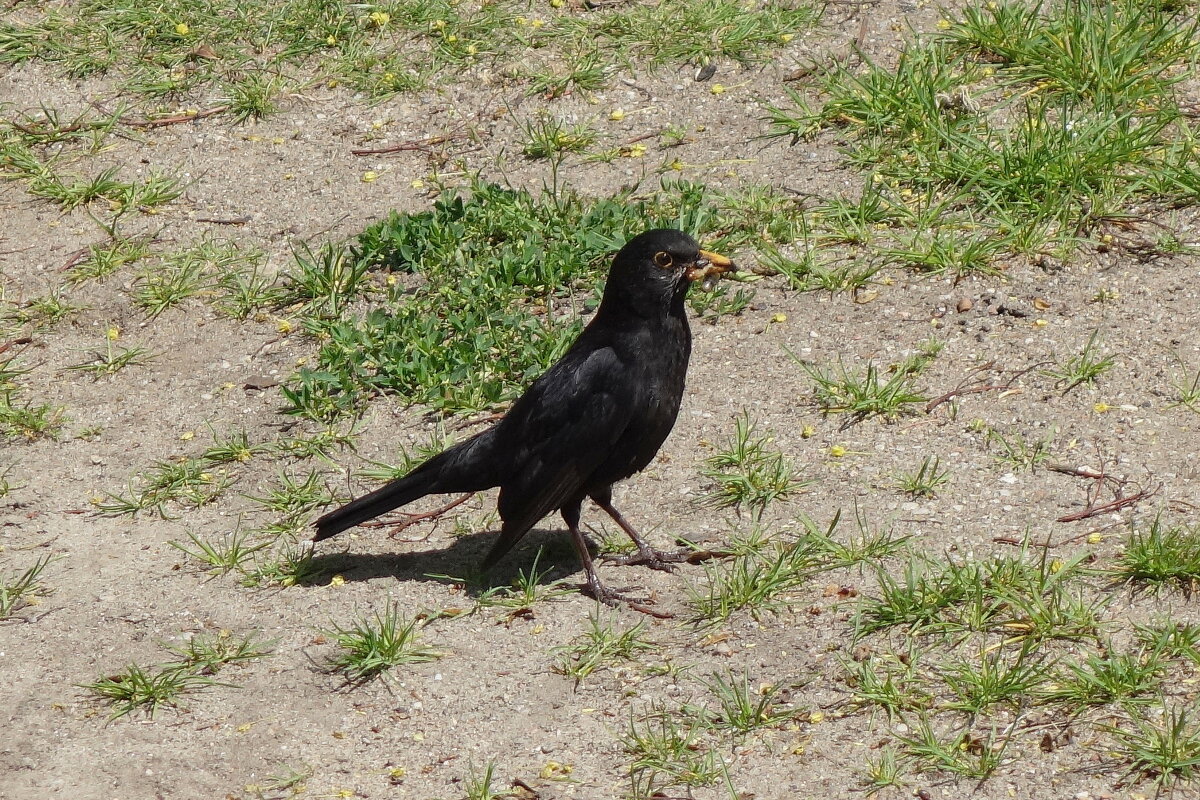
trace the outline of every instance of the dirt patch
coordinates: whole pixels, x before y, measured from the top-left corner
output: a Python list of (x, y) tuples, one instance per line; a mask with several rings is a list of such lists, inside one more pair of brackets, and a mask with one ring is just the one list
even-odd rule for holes
[[(705, 566), (688, 564), (672, 574), (602, 566), (612, 586), (636, 585), (672, 620), (604, 609), (572, 592), (521, 611), (476, 607), (461, 585), (431, 575), (468, 575), (490, 545), (495, 494), (482, 493), (444, 518), (389, 538), (383, 529), (357, 529), (317, 549), (317, 581), (278, 589), (245, 588), (234, 574), (211, 578), (171, 543), (232, 533), (256, 512), (247, 500), (315, 469), (334, 491), (348, 496), (366, 485), (349, 472), (427, 443), (439, 425), (421, 410), (377, 400), (355, 428), (355, 444), (322, 463), (268, 458), (229, 468), (233, 485), (219, 502), (173, 515), (104, 516), (92, 504), (156, 463), (194, 456), (219, 433), (243, 429), (253, 443), (320, 428), (282, 415), (279, 387), (318, 345), (279, 324), (287, 312), (231, 321), (198, 296), (150, 320), (132, 301), (133, 269), (71, 287), (63, 267), (102, 236), (82, 208), (65, 214), (15, 181), (0, 185), (0, 298), (14, 306), (58, 292), (82, 309), (19, 345), (22, 397), (64, 408), (59, 436), (5, 442), (0, 467), (15, 488), (0, 501), (0, 570), (7, 574), (52, 555), (40, 579), (52, 592), (0, 626), (7, 734), (0, 748), (0, 798), (225, 797), (288, 796), (298, 773), (311, 796), (462, 797), (493, 762), (496, 791), (516, 786), (517, 797), (607, 798), (631, 795), (629, 731), (660, 710), (718, 707), (712, 676), (741, 681), (787, 718), (746, 735), (706, 731), (690, 751), (714, 753), (719, 767), (708, 785), (667, 789), (661, 797), (861, 797), (865, 765), (915, 732), (915, 714), (898, 720), (856, 705), (846, 666), (905, 646), (901, 632), (853, 642), (857, 598), (879, 591), (871, 570), (835, 569), (792, 591), (777, 613), (736, 614), (716, 628), (696, 623), (690, 596), (705, 592)], [(1200, 269), (1188, 253), (1146, 260), (1095, 247), (1060, 265), (1015, 258), (999, 277), (917, 277), (897, 271), (863, 295), (794, 292), (781, 275), (763, 279), (749, 308), (714, 324), (694, 323), (693, 359), (680, 422), (652, 466), (617, 489), (615, 504), (664, 547), (680, 537), (724, 543), (753, 529), (749, 517), (704, 506), (701, 469), (744, 409), (793, 463), (807, 488), (765, 512), (760, 524), (780, 534), (799, 532), (801, 513), (822, 528), (840, 511), (847, 532), (857, 514), (869, 531), (887, 529), (933, 557), (980, 562), (1048, 541), (1049, 558), (1112, 565), (1132, 523), (1144, 527), (1158, 513), (1193, 520), (1200, 481), (1200, 424), (1172, 389), (1200, 369), (1196, 332)], [(858, 194), (864, 177), (843, 165), (838, 132), (795, 145), (768, 138), (763, 106), (786, 100), (784, 78), (809, 62), (844, 53), (856, 37), (868, 57), (894, 63), (906, 27), (934, 29), (934, 10), (888, 3), (831, 8), (817, 30), (797, 35), (767, 63), (748, 68), (722, 62), (709, 82), (694, 81), (695, 67), (615, 74), (605, 89), (549, 100), (471, 80), (374, 103), (323, 83), (288, 98), (281, 113), (240, 126), (219, 117), (112, 137), (86, 170), (118, 165), (127, 179), (166, 168), (185, 177), (184, 194), (157, 213), (126, 216), (124, 233), (172, 250), (217, 238), (261, 251), (268, 274), (285, 269), (297, 244), (349, 238), (388, 212), (428, 209), (433, 176), (450, 183), (468, 172), (534, 189), (560, 182), (599, 197), (627, 184), (656, 190), (660, 166), (717, 190), (764, 184), (822, 198)], [(987, 719), (1007, 748), (987, 781), (912, 771), (880, 796), (1071, 797), (1136, 796), (1100, 727), (1124, 718), (1116, 706), (1092, 713), (1084, 735), (1072, 736), (1053, 706), (998, 708)], [(167, 663), (171, 646), (226, 630), (272, 642), (272, 655), (223, 668), (213, 684), (150, 719), (138, 713), (106, 723), (109, 708), (81, 687), (135, 664)], [(859, 371), (866, 363), (897, 364), (934, 336), (944, 345), (918, 382), (935, 407), (892, 421), (821, 414), (802, 363)], [(392, 603), (407, 615), (443, 613), (420, 631), (442, 657), (351, 688), (323, 666), (335, 649), (328, 631)], [(585, 120), (618, 145), (671, 124), (689, 132), (676, 147), (653, 145), (645, 158), (568, 158), (557, 172), (520, 154), (521, 126), (544, 109), (567, 121)], [(68, 80), (50, 66), (0, 66), (5, 113), (48, 105), (70, 116), (120, 94), (107, 79)], [(580, 641), (595, 615), (623, 630), (639, 624), (655, 649), (576, 682), (561, 673), (562, 649)], [(1131, 645), (1134, 623), (1200, 623), (1193, 601), (1180, 593), (1136, 594), (1112, 585), (1098, 614), (1119, 645)], [(546, 518), (496, 571), (500, 585), (529, 568), (540, 545), (548, 583), (577, 580), (575, 559), (555, 517)], [(96, 379), (65, 370), (97, 349), (115, 325), (122, 342), (157, 354), (150, 364)], [(1113, 365), (1100, 381), (1068, 391), (1048, 371), (1080, 353), (1094, 333)], [(896, 474), (913, 470), (934, 455), (948, 475), (933, 497), (913, 498), (896, 489)], [(1028, 470), (1004, 447), (1045, 442), (1053, 457)], [(1179, 210), (1166, 219), (1184, 243), (1200, 241), (1195, 209)], [(1165, 696), (1182, 705), (1194, 701), (1194, 671), (1183, 667)], [(1143, 490), (1148, 498), (1077, 522), (1060, 519)], [(1082, 658), (1098, 649), (1096, 638), (1057, 642), (1054, 658)], [(351, 150), (450, 139), (371, 157)], [(1117, 490), (1086, 476), (1099, 471), (1124, 481)], [(586, 508), (585, 523), (603, 525), (598, 510)]]

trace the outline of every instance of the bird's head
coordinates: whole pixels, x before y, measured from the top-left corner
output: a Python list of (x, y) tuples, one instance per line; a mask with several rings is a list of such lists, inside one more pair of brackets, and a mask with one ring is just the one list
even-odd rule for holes
[(605, 299), (612, 298), (627, 306), (649, 309), (681, 301), (689, 286), (696, 281), (709, 286), (722, 275), (737, 269), (729, 258), (702, 249), (691, 236), (675, 229), (652, 229), (633, 238), (616, 254), (605, 291)]

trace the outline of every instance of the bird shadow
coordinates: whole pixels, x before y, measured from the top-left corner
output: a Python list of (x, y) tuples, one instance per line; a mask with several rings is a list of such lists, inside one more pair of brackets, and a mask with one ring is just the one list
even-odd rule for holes
[(554, 529), (534, 529), (525, 535), (519, 545), (486, 574), (478, 568), (495, 539), (496, 533), (487, 531), (459, 536), (447, 547), (404, 553), (354, 553), (343, 551), (312, 555), (310, 576), (298, 583), (307, 586), (327, 585), (335, 574), (347, 582), (389, 578), (401, 581), (433, 582), (466, 586), (469, 594), (474, 595), (496, 587), (511, 586), (522, 574), (538, 585), (551, 585), (579, 572), (581, 568), (573, 547), (563, 531)]

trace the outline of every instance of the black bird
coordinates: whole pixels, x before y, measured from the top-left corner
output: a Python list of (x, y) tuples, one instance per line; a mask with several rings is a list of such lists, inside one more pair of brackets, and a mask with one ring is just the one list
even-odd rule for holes
[(432, 493), (472, 492), (499, 486), (498, 512), (503, 522), (499, 537), (482, 564), (486, 571), (543, 517), (558, 509), (570, 531), (586, 575), (586, 593), (610, 605), (623, 597), (601, 584), (579, 526), (582, 501), (590, 496), (635, 542), (639, 554), (623, 561), (665, 569), (667, 557), (653, 550), (611, 504), (613, 484), (646, 468), (672, 429), (680, 407), (691, 346), (691, 335), (685, 311), (685, 294), (693, 281), (711, 282), (736, 268), (728, 258), (702, 250), (693, 238), (675, 229), (654, 229), (632, 238), (615, 256), (598, 311), (563, 357), (538, 378), (496, 425), (434, 456), (406, 475), (316, 520), (316, 542)]

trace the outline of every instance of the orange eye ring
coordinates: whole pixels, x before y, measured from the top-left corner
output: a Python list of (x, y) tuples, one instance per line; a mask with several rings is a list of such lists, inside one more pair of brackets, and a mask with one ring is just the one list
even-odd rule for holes
[(659, 267), (665, 269), (672, 267), (674, 262), (672, 256), (668, 253), (664, 251), (660, 251), (655, 254), (653, 259), (655, 264)]

